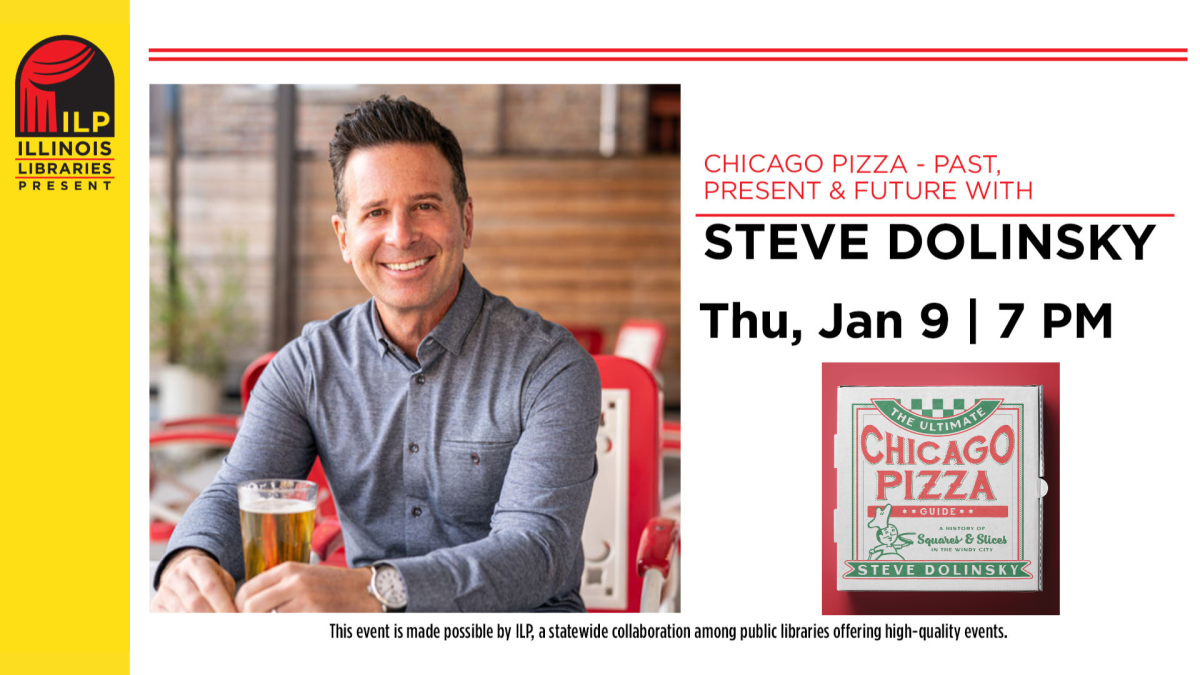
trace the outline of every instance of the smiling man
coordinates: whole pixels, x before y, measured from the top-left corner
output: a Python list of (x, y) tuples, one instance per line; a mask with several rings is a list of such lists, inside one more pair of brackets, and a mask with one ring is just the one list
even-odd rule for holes
[[(463, 264), (464, 251), (471, 246), (474, 218), (458, 142), (422, 105), (385, 96), (362, 104), (340, 122), (329, 148), (338, 209), (332, 221), (343, 258), (374, 298), (324, 321), (310, 324), (273, 359), (256, 386), (236, 441), (216, 478), (191, 507), (175, 531), (156, 576), (155, 611), (584, 611), (579, 589), (583, 565), (581, 534), (596, 468), (595, 440), (600, 410), (600, 384), (595, 363), (566, 330), (481, 288)], [(242, 480), (305, 477), (317, 456), (322, 460), (339, 512), (350, 570), (286, 563), (254, 577), (234, 594), (243, 566), (236, 487)]]

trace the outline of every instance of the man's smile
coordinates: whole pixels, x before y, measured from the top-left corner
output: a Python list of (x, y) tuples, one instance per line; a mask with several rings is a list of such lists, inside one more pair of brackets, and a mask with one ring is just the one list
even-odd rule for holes
[(395, 271), (406, 271), (418, 268), (423, 266), (431, 260), (433, 256), (430, 256), (406, 263), (380, 263), (386, 268)]

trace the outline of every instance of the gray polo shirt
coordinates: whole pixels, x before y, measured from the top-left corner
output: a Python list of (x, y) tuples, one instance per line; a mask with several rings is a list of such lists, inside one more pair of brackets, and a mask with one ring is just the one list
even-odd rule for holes
[(180, 547), (197, 547), (210, 552), (236, 579), (244, 576), (236, 486), (242, 481), (267, 478), (304, 478), (319, 455), (338, 508), (349, 563), (356, 567), (387, 559), (401, 571), (408, 587), (410, 611), (584, 610), (578, 592), (583, 566), (581, 535), (596, 470), (595, 451), (600, 412), (600, 382), (596, 364), (565, 329), (484, 290), (465, 268), (459, 294), (446, 315), (421, 344), (414, 361), (388, 340), (372, 300), (323, 321), (311, 323), (271, 361), (255, 388), (234, 445), (214, 481), (191, 506), (171, 538), (164, 562)]

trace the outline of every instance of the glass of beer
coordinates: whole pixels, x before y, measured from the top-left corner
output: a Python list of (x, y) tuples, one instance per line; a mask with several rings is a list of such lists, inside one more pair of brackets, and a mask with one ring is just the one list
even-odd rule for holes
[(243, 482), (237, 486), (244, 554), (246, 580), (279, 564), (290, 561), (308, 563), (310, 559), (318, 486), (311, 481), (283, 479), (268, 479)]

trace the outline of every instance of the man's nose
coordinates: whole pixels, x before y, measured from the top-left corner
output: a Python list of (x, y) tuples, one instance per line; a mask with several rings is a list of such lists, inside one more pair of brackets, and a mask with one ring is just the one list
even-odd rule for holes
[(396, 213), (388, 223), (385, 235), (385, 243), (396, 248), (406, 248), (420, 239), (420, 232), (411, 218), (405, 213)]

